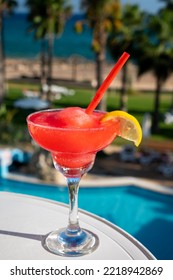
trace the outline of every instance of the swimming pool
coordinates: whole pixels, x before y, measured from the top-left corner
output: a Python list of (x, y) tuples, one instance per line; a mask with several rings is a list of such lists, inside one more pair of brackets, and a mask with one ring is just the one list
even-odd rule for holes
[[(91, 188), (81, 187), (79, 193), (79, 208), (89, 211), (106, 219), (122, 228), (136, 238), (152, 252), (157, 259), (173, 259), (173, 244), (172, 240), (173, 232), (173, 195), (168, 195), (155, 192), (130, 185), (129, 186), (119, 187), (95, 187)], [(66, 187), (58, 187), (26, 183), (10, 180), (0, 179), (0, 191), (5, 191), (37, 196), (45, 198), (51, 199), (65, 203), (68, 203), (68, 192)]]

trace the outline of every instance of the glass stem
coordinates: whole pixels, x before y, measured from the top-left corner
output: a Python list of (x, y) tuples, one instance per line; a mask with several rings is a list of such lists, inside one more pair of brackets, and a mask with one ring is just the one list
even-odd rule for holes
[(80, 231), (80, 229), (78, 217), (78, 197), (79, 183), (81, 178), (79, 177), (72, 177), (74, 178), (68, 177), (67, 180), (68, 189), (69, 193), (69, 223), (67, 229), (68, 233), (69, 231), (72, 235), (72, 233), (76, 234), (75, 233)]

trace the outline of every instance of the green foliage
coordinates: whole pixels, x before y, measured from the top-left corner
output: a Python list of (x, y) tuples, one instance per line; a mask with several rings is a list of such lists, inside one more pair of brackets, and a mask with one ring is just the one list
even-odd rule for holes
[(133, 5), (127, 4), (123, 6), (123, 7), (120, 20), (122, 24), (120, 29), (118, 30), (114, 30), (109, 34), (108, 41), (107, 46), (108, 44), (108, 49), (113, 59), (117, 60), (117, 59), (124, 51), (129, 52), (132, 58), (136, 60), (136, 52), (135, 47), (137, 39), (136, 40), (136, 35), (139, 31), (141, 34), (141, 26), (144, 20), (145, 14), (141, 12), (138, 5)]
[(0, 131), (1, 129), (0, 140), (1, 144), (12, 144), (16, 143), (22, 139), (23, 142), (24, 138), (24, 134), (25, 135), (24, 131), (27, 130), (22, 126), (14, 125), (14, 123), (13, 121), (18, 110), (13, 108), (9, 109), (7, 107), (5, 104), (2, 104), (0, 108)]
[(5, 95), (5, 67), (4, 50), (4, 14), (9, 13), (7, 14), (11, 14), (13, 11), (13, 10), (17, 5), (17, 1), (13, 0), (1, 0), (0, 3), (0, 104), (2, 103)]
[[(138, 65), (138, 75), (140, 76), (149, 71), (153, 72), (156, 81), (155, 90), (155, 99), (153, 111), (153, 131), (157, 131), (159, 122), (160, 100), (161, 89), (162, 89), (164, 83), (173, 71), (173, 31), (172, 27), (173, 25), (172, 8), (170, 7), (171, 1), (164, 1), (167, 6), (162, 8), (157, 14), (144, 13), (140, 10), (138, 5), (132, 5), (128, 4), (123, 7), (122, 14), (122, 28), (117, 32), (112, 32), (109, 36), (108, 43), (108, 47), (113, 58), (116, 60), (119, 55), (124, 51), (129, 52), (133, 61)], [(125, 87), (127, 73), (126, 72), (122, 81), (122, 94)]]
[[(85, 20), (84, 22), (88, 24), (92, 30), (92, 39), (91, 48), (95, 54), (96, 68), (96, 76), (95, 74), (98, 89), (103, 80), (103, 63), (105, 60), (106, 54), (106, 50), (107, 38), (109, 33), (116, 28), (119, 28), (120, 23), (119, 19), (120, 17), (121, 9), (120, 0), (99, 0), (101, 1), (93, 0), (81, 0), (81, 6), (84, 12), (85, 16)], [(97, 108), (103, 110), (106, 108), (106, 98), (103, 98)]]
[[(120, 19), (119, 21), (121, 10), (120, 1), (118, 0), (108, 0), (110, 1), (104, 0), (100, 1), (86, 0), (82, 0), (81, 5), (86, 15), (87, 21), (93, 32), (93, 40), (92, 47), (93, 51), (97, 53), (101, 52), (103, 48), (105, 49), (106, 42), (107, 38), (107, 34), (116, 28), (120, 28)], [(118, 20), (118, 24), (116, 24), (117, 22)]]
[(48, 34), (52, 34), (54, 35), (62, 33), (64, 25), (66, 19), (69, 15), (71, 11), (71, 7), (68, 3), (68, 1), (62, 0), (26, 0), (26, 4), (29, 9), (29, 13), (28, 18), (31, 24), (30, 25), (29, 30), (34, 31), (36, 39), (45, 38)]
[[(68, 3), (70, 2), (63, 0), (26, 0), (26, 4), (29, 10), (28, 19), (30, 23), (29, 30), (34, 32), (35, 38), (41, 40), (41, 53), (40, 57), (41, 63), (41, 73), (40, 78), (41, 90), (43, 94), (43, 83), (47, 83), (50, 87), (52, 78), (52, 67), (53, 49), (54, 39), (56, 35), (60, 36), (64, 29), (65, 23), (67, 18), (71, 13), (71, 7)], [(50, 90), (46, 94), (47, 99), (51, 99), (50, 94)]]
[(14, 117), (14, 114), (15, 116), (17, 110), (15, 110), (17, 109), (7, 110), (7, 106), (4, 104), (2, 104), (0, 108), (0, 119), (1, 123), (3, 122), (7, 124), (7, 125), (11, 123)]

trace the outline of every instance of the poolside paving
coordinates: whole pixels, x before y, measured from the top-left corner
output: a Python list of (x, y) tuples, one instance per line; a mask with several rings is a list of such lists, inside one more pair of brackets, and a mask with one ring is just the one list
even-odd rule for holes
[(152, 163), (148, 165), (143, 165), (138, 162), (139, 161), (129, 162), (125, 162), (120, 160), (119, 151), (115, 151), (114, 153), (108, 154), (104, 156), (97, 156), (96, 159), (94, 166), (90, 173), (94, 175), (106, 176), (106, 178), (112, 177), (112, 176), (120, 178), (123, 177), (131, 177), (143, 179), (151, 181), (163, 186), (173, 187), (173, 175), (169, 177), (163, 176), (158, 170), (158, 163), (157, 161)]

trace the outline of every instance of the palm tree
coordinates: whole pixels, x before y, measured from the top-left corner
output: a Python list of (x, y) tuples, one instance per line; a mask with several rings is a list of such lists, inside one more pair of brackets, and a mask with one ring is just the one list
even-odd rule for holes
[[(81, 0), (81, 6), (85, 13), (87, 23), (88, 23), (92, 30), (93, 37), (92, 42), (92, 48), (95, 53), (96, 65), (96, 74), (97, 88), (99, 88), (103, 80), (103, 65), (105, 61), (106, 49), (108, 34), (113, 28), (118, 28), (120, 23), (119, 18), (120, 11), (121, 7), (119, 0), (103, 0), (99, 1), (95, 0)], [(99, 105), (99, 109), (106, 110), (105, 100), (102, 99), (102, 101)]]
[[(108, 48), (112, 57), (112, 58), (116, 60), (118, 56), (125, 51), (126, 51), (130, 54), (132, 59), (136, 58), (136, 53), (135, 44), (137, 33), (141, 32), (141, 28), (144, 18), (145, 14), (139, 10), (139, 6), (137, 5), (133, 5), (127, 4), (123, 6), (121, 17), (122, 24), (121, 29), (117, 32), (113, 32), (109, 35), (108, 42)], [(123, 66), (122, 73), (122, 84), (120, 98), (120, 109), (123, 110), (127, 110), (127, 94), (128, 72), (128, 67), (129, 61)]]
[[(44, 66), (45, 68), (45, 62), (47, 58), (47, 70), (46, 79), (49, 86), (51, 85), (52, 75), (52, 68), (53, 48), (54, 40), (55, 36), (59, 36), (62, 34), (67, 17), (71, 14), (71, 7), (68, 3), (68, 1), (62, 0), (27, 0), (26, 4), (29, 9), (29, 14), (28, 18), (31, 23), (30, 30), (35, 31), (35, 39), (41, 39), (42, 45), (42, 53), (41, 57), (42, 71), (43, 75), (45, 75)], [(48, 97), (49, 100), (49, 96)]]
[(157, 132), (159, 125), (159, 116), (160, 96), (163, 85), (166, 80), (173, 71), (173, 35), (172, 26), (173, 22), (171, 10), (161, 10), (158, 15), (149, 16), (148, 19), (146, 29), (146, 33), (141, 36), (141, 41), (138, 40), (138, 49), (139, 53), (138, 56), (139, 76), (147, 72), (148, 71), (152, 71), (156, 79), (156, 83), (155, 98), (153, 114), (153, 132)]
[(16, 6), (17, 6), (17, 2), (14, 0), (0, 0), (0, 104), (2, 104), (5, 92), (5, 65), (4, 48), (4, 24), (3, 26), (4, 14), (5, 12), (10, 13), (11, 13)]

